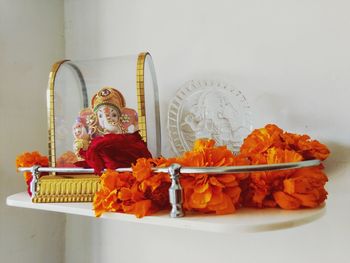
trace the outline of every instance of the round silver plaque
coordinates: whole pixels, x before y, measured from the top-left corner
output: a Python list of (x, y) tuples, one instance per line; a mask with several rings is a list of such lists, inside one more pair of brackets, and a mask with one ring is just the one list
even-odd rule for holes
[(242, 92), (236, 89), (231, 85), (217, 81), (196, 81), (192, 80), (183, 85), (177, 92), (175, 96), (170, 102), (168, 112), (168, 129), (170, 141), (173, 149), (177, 155), (179, 155), (191, 149), (195, 140), (201, 138), (210, 138), (215, 140), (218, 145), (226, 145), (231, 150), (236, 153), (238, 152), (243, 140), (251, 132), (251, 127), (250, 108)]

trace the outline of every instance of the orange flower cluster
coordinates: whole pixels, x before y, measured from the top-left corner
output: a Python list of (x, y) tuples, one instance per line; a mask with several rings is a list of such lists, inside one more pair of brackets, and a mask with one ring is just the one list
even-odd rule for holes
[[(98, 217), (105, 211), (116, 211), (136, 214), (138, 218), (169, 206), (168, 191), (170, 184), (170, 179), (168, 174), (160, 173), (152, 173), (151, 168), (156, 166), (159, 167), (166, 167), (174, 163), (178, 163), (183, 166), (201, 167), (216, 166), (222, 166), (245, 165), (250, 163), (246, 159), (235, 155), (224, 146), (216, 147), (214, 140), (199, 140), (195, 142), (193, 151), (187, 152), (181, 157), (167, 159), (163, 158), (155, 159), (148, 159), (142, 158), (137, 161), (136, 165), (132, 165), (133, 173), (127, 173), (119, 174), (116, 172), (108, 171), (102, 175), (101, 179), (102, 183), (102, 190), (95, 194), (94, 205), (95, 212)], [(213, 211), (217, 214), (224, 214), (233, 213), (239, 205), (241, 190), (239, 185), (240, 181), (248, 177), (248, 174), (227, 174), (223, 175), (215, 174), (182, 174), (180, 180), (184, 193), (184, 209), (188, 211), (195, 211), (208, 213)], [(120, 187), (115, 184), (110, 187), (106, 187), (107, 183), (110, 177), (118, 178), (120, 175), (125, 176), (127, 175), (132, 182), (130, 185)], [(122, 192), (127, 194), (127, 199), (120, 198)], [(125, 209), (124, 202), (132, 206), (130, 206)]]
[[(184, 209), (188, 211), (196, 211), (208, 213), (213, 211), (217, 214), (224, 214), (233, 213), (239, 206), (240, 196), (241, 192), (240, 183), (243, 179), (247, 178), (249, 174), (182, 174), (180, 181), (184, 191)], [(176, 159), (176, 162), (183, 166), (202, 167), (225, 166), (245, 165), (249, 164), (246, 158), (242, 158), (241, 156), (236, 156), (224, 146), (215, 147), (215, 140), (196, 140), (193, 150)]]
[[(297, 209), (301, 207), (316, 207), (322, 203), (327, 197), (327, 193), (324, 187), (328, 179), (322, 170), (322, 166), (316, 167), (279, 171), (255, 172), (251, 174), (242, 187), (243, 205), (257, 207), (274, 207), (278, 206), (284, 209)], [(296, 162), (304, 160), (315, 159), (325, 160), (328, 156), (330, 152), (326, 146), (315, 140), (311, 140), (309, 136), (305, 135), (299, 135), (285, 132), (275, 125), (269, 124), (263, 128), (255, 130), (245, 139), (241, 149), (241, 155), (246, 157), (253, 164), (269, 164), (289, 162)]]
[[(49, 162), (48, 158), (46, 156), (42, 156), (38, 151), (33, 151), (35, 152), (26, 152), (21, 155), (17, 156), (16, 161), (16, 167), (17, 169), (21, 167), (31, 167), (35, 165), (46, 167), (48, 166)], [(32, 179), (32, 175), (31, 172), (24, 172), (24, 175), (25, 181), (28, 187), (27, 189), (29, 194), (31, 195), (29, 188), (30, 183)]]
[[(170, 185), (169, 174), (152, 173), (151, 167), (166, 167), (174, 163), (190, 167), (207, 167), (258, 164), (270, 164), (301, 161), (311, 159), (326, 159), (330, 153), (327, 147), (305, 135), (298, 135), (285, 132), (275, 125), (268, 125), (263, 128), (255, 130), (245, 139), (239, 155), (235, 155), (224, 146), (215, 147), (215, 140), (202, 139), (195, 142), (193, 150), (185, 153), (179, 157), (167, 159), (163, 158), (155, 159), (139, 159), (133, 167), (133, 173), (119, 173), (112, 171), (108, 171), (101, 176), (102, 188), (95, 196), (94, 203), (95, 214), (99, 216), (106, 211), (115, 211), (135, 214), (138, 218), (155, 212), (168, 206), (168, 189)], [(184, 202), (183, 206), (186, 211), (192, 211), (208, 213), (225, 214), (233, 213), (238, 208), (243, 206), (256, 207), (280, 207), (284, 209), (295, 209), (303, 207), (317, 207), (326, 199), (327, 193), (324, 187), (327, 181), (327, 176), (322, 172), (323, 166), (289, 170), (231, 174), (182, 174), (180, 180), (184, 193)]]
[(107, 211), (134, 214), (139, 218), (169, 207), (169, 203), (168, 190), (170, 186), (170, 179), (168, 175), (160, 173), (156, 174), (152, 174), (151, 169), (154, 165), (151, 159), (140, 158), (134, 166), (133, 164), (133, 173), (119, 173), (113, 170), (107, 170), (101, 177), (101, 190), (95, 194), (93, 204), (96, 216), (98, 216)]
[(241, 154), (250, 158), (254, 158), (255, 155), (266, 155), (267, 151), (272, 148), (276, 148), (280, 149), (293, 151), (300, 154), (304, 160), (314, 159), (325, 160), (328, 156), (330, 152), (327, 147), (316, 140), (311, 140), (308, 135), (301, 135), (285, 132), (277, 126), (273, 124), (268, 124), (263, 128), (257, 129), (253, 131), (250, 135), (248, 135), (240, 149)]

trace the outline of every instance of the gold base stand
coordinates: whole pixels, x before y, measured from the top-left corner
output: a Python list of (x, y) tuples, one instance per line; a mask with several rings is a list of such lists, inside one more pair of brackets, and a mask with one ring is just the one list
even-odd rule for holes
[(92, 202), (94, 195), (100, 188), (100, 179), (97, 175), (79, 174), (68, 174), (63, 176), (61, 175), (54, 175), (42, 176), (38, 181), (36, 188), (36, 194), (32, 201), (35, 203), (41, 203), (64, 202)]

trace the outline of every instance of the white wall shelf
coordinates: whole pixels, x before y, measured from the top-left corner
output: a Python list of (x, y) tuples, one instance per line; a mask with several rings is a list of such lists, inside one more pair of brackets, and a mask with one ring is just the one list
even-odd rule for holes
[[(132, 215), (120, 213), (106, 213), (100, 218), (138, 223), (156, 225), (177, 228), (196, 230), (211, 232), (227, 233), (248, 232), (258, 232), (275, 230), (293, 227), (308, 223), (318, 219), (325, 214), (326, 209), (324, 206), (314, 209), (304, 209), (291, 211), (278, 209), (251, 209), (245, 208), (237, 210), (235, 214), (216, 216), (218, 215), (188, 214), (181, 218), (170, 218), (168, 213), (164, 212), (151, 216), (147, 216), (143, 218), (139, 219)], [(92, 209), (92, 203), (33, 203), (26, 192), (21, 192), (7, 197), (7, 205), (11, 206), (18, 207), (50, 211), (83, 216), (94, 217), (94, 212)]]

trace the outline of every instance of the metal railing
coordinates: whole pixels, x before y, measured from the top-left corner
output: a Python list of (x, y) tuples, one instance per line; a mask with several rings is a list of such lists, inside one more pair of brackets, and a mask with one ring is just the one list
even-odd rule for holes
[[(179, 183), (180, 174), (226, 174), (250, 172), (269, 171), (295, 169), (307, 167), (316, 166), (321, 164), (320, 160), (309, 160), (305, 161), (285, 163), (273, 164), (249, 165), (239, 166), (204, 167), (183, 167), (177, 163), (173, 164), (168, 167), (155, 167), (151, 170), (156, 173), (169, 173), (171, 180), (171, 185), (169, 189), (169, 200), (172, 208), (169, 216), (175, 218), (184, 216), (183, 207), (182, 209), (183, 197), (182, 188), (180, 182)], [(60, 173), (76, 173), (91, 174), (95, 173), (94, 169), (78, 168), (61, 168), (33, 166), (34, 167), (22, 167), (17, 170), (24, 172), (31, 172), (33, 176), (33, 179), (30, 184), (30, 189), (32, 193), (32, 200), (36, 194), (38, 181), (41, 173), (45, 172)], [(132, 168), (117, 168), (116, 172), (132, 172)]]

